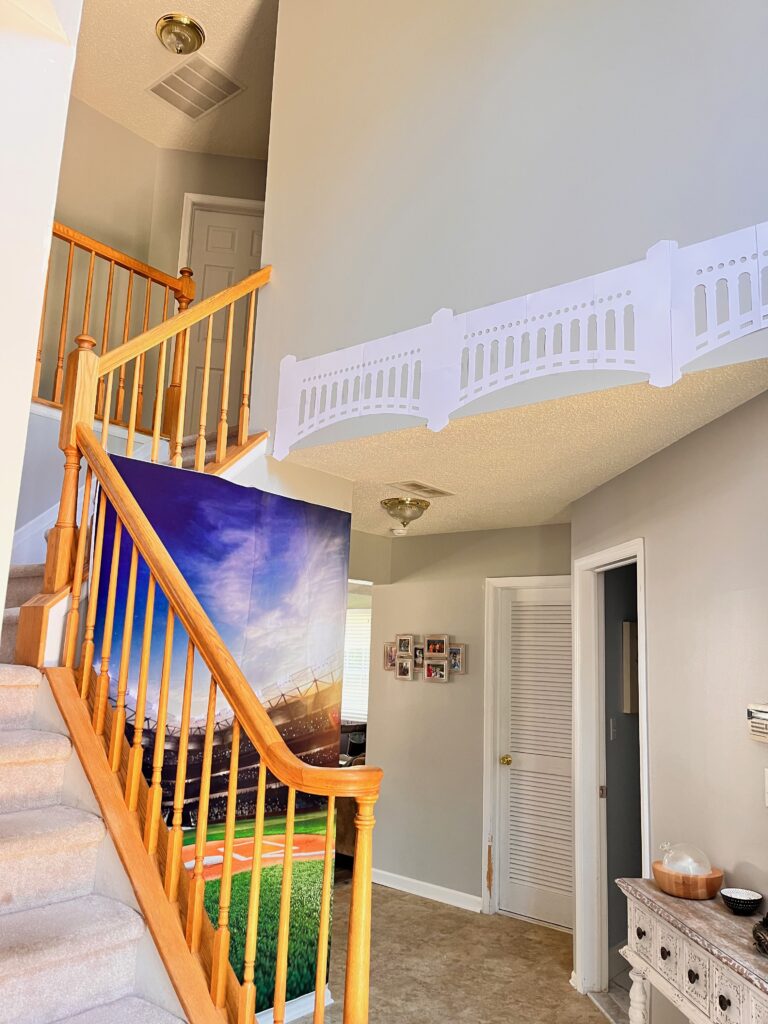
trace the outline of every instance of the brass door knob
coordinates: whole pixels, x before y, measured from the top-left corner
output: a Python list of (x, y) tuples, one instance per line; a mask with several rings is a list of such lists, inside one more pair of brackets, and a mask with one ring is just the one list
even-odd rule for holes
[(508, 754), (499, 756), (499, 761), (500, 765), (509, 766), (512, 764), (512, 756)]

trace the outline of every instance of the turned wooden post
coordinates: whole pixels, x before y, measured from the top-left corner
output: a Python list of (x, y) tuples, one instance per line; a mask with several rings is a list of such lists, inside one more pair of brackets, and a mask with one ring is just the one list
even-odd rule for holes
[(373, 810), (377, 797), (373, 796), (357, 797), (357, 812), (355, 818), (356, 835), (350, 913), (349, 919), (343, 1024), (367, 1024), (368, 1018), (370, 971), (372, 866), (372, 835), (375, 822)]
[(99, 359), (95, 352), (96, 341), (88, 335), (80, 335), (76, 340), (77, 349), (68, 356), (59, 441), (59, 446), (65, 454), (64, 476), (58, 518), (49, 535), (43, 587), (45, 593), (56, 593), (72, 579), (76, 537), (77, 498), (80, 467), (80, 456), (76, 439), (76, 425), (83, 422), (91, 427), (95, 413)]
[[(163, 422), (163, 433), (173, 438), (176, 434), (176, 428), (181, 402), (181, 392), (185, 342), (185, 332), (181, 331), (175, 338), (173, 360), (171, 371), (171, 382), (166, 392)], [(174, 292), (177, 303), (179, 313), (184, 312), (192, 302), (195, 292), (195, 286), (192, 280), (193, 270), (187, 266), (180, 269), (179, 288)]]

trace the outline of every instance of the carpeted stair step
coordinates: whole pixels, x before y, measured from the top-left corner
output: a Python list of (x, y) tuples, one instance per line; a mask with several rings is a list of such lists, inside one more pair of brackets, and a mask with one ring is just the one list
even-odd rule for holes
[(2, 634), (0, 638), (0, 664), (9, 664), (13, 663), (14, 659), (20, 612), (20, 607), (7, 607), (3, 614)]
[(68, 738), (58, 734), (27, 729), (0, 730), (0, 814), (54, 805), (60, 802), (64, 771), (71, 752), (71, 745)]
[(5, 604), (7, 608), (19, 607), (42, 591), (45, 564), (20, 564), (11, 566), (8, 581)]
[[(194, 468), (195, 460), (195, 452), (198, 434), (189, 434), (182, 439), (182, 468)], [(206, 447), (204, 464), (207, 465), (214, 461), (216, 456), (216, 447), (217, 433), (215, 430), (206, 434)], [(227, 449), (237, 443), (238, 426), (229, 427), (227, 438)]]
[(90, 894), (93, 888), (98, 850), (105, 835), (105, 826), (99, 817), (74, 807), (59, 805), (29, 810), (0, 814), (0, 915), (9, 914), (54, 902), (60, 902)]
[(75, 1016), (66, 1018), (61, 1024), (179, 1024), (181, 1019), (150, 1003), (136, 997), (126, 997), (115, 1002), (97, 1007)]
[[(132, 994), (135, 978), (137, 945), (145, 929), (144, 922), (135, 911), (123, 904), (102, 896), (91, 895), (4, 916), (0, 930), (0, 1024), (52, 1024)], [(115, 1024), (122, 1018), (114, 1017)]]
[(36, 668), (4, 664), (0, 668), (0, 730), (24, 728), (29, 725), (33, 712), (35, 699), (41, 679), (41, 674)]

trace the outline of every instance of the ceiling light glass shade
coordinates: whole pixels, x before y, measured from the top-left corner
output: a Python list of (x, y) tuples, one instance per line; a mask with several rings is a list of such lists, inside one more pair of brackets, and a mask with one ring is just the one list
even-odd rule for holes
[(195, 52), (202, 46), (205, 40), (205, 34), (202, 26), (189, 16), (178, 13), (171, 13), (160, 18), (156, 25), (156, 33), (163, 46), (172, 53), (179, 55), (187, 55)]
[(404, 528), (423, 515), (424, 511), (430, 507), (430, 502), (424, 499), (399, 497), (393, 497), (381, 501), (381, 505), (389, 515), (398, 520)]

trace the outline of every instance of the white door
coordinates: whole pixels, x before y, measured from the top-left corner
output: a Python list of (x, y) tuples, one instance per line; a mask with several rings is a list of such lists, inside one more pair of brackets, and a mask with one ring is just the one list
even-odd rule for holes
[(568, 928), (572, 926), (573, 869), (572, 754), (571, 732), (572, 714), (571, 592), (569, 587), (534, 587), (503, 590), (500, 605), (498, 773), (499, 812), (498, 853), (500, 910)]
[[(193, 271), (196, 284), (196, 301), (206, 298), (243, 279), (260, 268), (263, 221), (263, 210), (217, 208), (206, 205), (193, 207), (190, 229), (189, 264)], [(206, 418), (206, 433), (210, 435), (216, 429), (220, 414), (227, 317), (227, 310), (221, 310), (213, 319), (211, 362)], [(200, 402), (202, 389), (207, 321), (190, 331), (190, 347), (188, 372), (190, 383), (185, 419), (185, 433), (197, 433), (200, 421)], [(228, 421), (231, 427), (237, 425), (242, 392), (247, 314), (247, 300), (240, 300), (235, 308), (228, 403)]]

